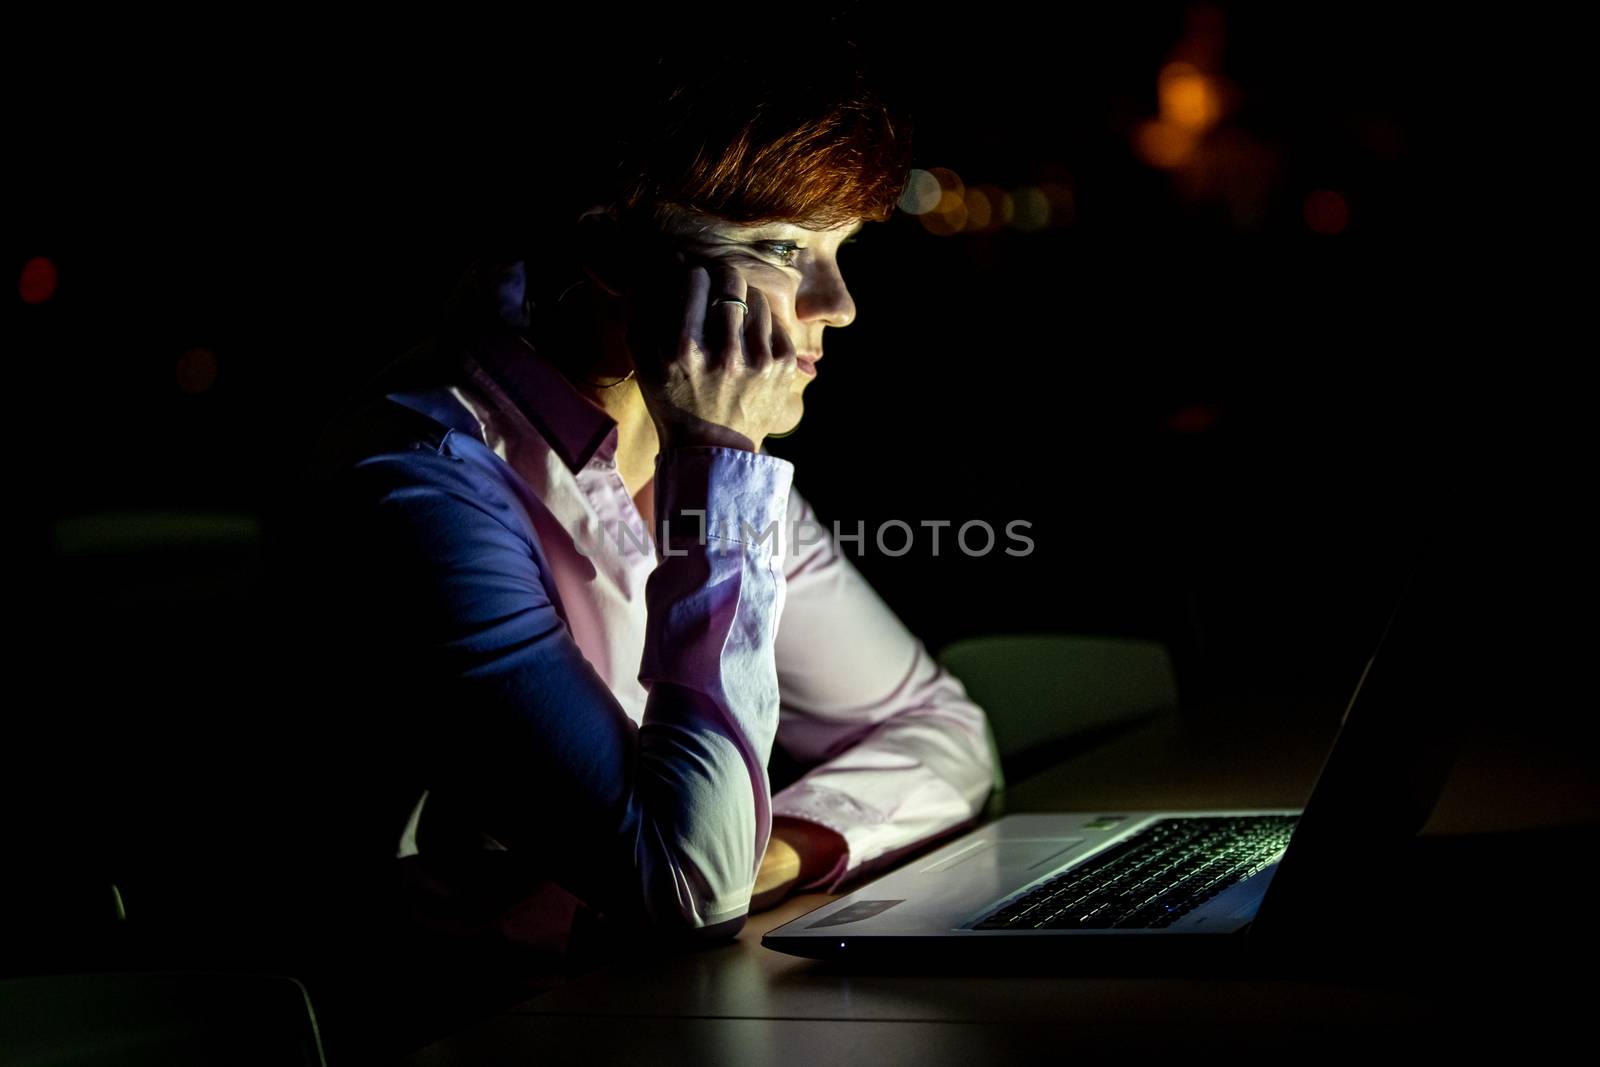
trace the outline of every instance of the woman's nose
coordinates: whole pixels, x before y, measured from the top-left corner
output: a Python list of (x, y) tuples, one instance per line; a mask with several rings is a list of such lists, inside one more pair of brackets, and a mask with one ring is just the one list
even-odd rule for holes
[(808, 272), (796, 294), (796, 317), (803, 322), (819, 321), (829, 326), (840, 327), (848, 325), (855, 319), (856, 307), (837, 266), (819, 266), (814, 272)]

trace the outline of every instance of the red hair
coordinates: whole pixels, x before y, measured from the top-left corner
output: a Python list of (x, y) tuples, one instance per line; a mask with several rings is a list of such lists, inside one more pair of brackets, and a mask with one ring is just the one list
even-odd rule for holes
[[(768, 54), (757, 61), (696, 58), (694, 63), (658, 61), (654, 84), (646, 89), (617, 163), (614, 205), (621, 213), (659, 215), (672, 204), (744, 224), (783, 220), (822, 229), (858, 219), (887, 220), (903, 188), (911, 164), (910, 118), (892, 108), (870, 84), (852, 46), (844, 43), (830, 49), (808, 44), (797, 62), (778, 63)], [(748, 45), (733, 54), (750, 54)]]

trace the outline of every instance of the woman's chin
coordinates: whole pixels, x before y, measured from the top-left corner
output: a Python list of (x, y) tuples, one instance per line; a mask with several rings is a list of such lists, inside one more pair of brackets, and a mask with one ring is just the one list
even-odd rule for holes
[(792, 397), (782, 424), (772, 429), (768, 434), (768, 438), (781, 438), (793, 433), (799, 427), (804, 411), (804, 401), (797, 392)]

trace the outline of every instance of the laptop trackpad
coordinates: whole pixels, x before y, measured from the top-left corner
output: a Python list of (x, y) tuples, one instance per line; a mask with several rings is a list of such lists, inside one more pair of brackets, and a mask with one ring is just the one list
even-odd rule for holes
[(1045, 869), (1057, 863), (1065, 862), (1069, 855), (1083, 845), (1084, 838), (1003, 838), (997, 841), (984, 836), (954, 854), (943, 857), (917, 872), (925, 874), (945, 872), (974, 858), (983, 857), (996, 866), (1003, 865), (1009, 869)]

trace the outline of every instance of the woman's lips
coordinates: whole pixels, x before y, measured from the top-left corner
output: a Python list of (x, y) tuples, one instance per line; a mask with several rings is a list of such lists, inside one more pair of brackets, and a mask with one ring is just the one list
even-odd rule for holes
[(797, 368), (800, 373), (809, 377), (815, 377), (817, 372), (815, 364), (821, 357), (820, 353), (814, 354), (797, 354)]

